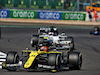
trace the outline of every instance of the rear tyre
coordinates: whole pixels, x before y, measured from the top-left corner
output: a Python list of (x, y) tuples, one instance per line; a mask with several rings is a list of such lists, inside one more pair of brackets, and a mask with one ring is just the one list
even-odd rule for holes
[(38, 44), (43, 44), (44, 39), (43, 38), (39, 38), (39, 40)]
[(48, 65), (53, 66), (55, 66), (54, 70), (55, 70), (59, 71), (60, 69), (61, 62), (60, 59), (60, 54), (49, 54), (48, 59)]
[(69, 67), (69, 69), (72, 70), (80, 70), (82, 65), (82, 54), (78, 52), (69, 52), (68, 55), (68, 62), (67, 60)]
[[(19, 56), (17, 52), (11, 51), (9, 52), (8, 53), (6, 59), (6, 63), (9, 64), (18, 64), (19, 60)], [(14, 67), (8, 67), (7, 70), (12, 71), (16, 71), (18, 69)]]

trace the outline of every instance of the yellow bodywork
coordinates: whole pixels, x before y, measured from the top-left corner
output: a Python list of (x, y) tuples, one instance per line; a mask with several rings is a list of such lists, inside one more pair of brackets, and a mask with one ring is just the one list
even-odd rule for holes
[(30, 68), (33, 63), (34, 65), (34, 61), (36, 57), (40, 54), (45, 54), (56, 53), (60, 53), (61, 54), (63, 52), (55, 51), (50, 51), (48, 52), (44, 51), (40, 51), (40, 48), (38, 51), (28, 50), (22, 50), (22, 52), (30, 52), (29, 57), (27, 61), (24, 65), (24, 68)]
[(32, 64), (38, 54), (39, 53), (35, 51), (31, 51), (31, 54), (30, 52), (29, 57), (27, 61), (24, 66), (24, 68), (29, 68)]

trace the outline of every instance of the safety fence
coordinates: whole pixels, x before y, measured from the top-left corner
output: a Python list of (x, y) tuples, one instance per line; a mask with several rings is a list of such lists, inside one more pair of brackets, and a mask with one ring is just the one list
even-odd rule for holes
[(58, 20), (78, 20), (85, 21), (86, 17), (86, 13), (72, 12), (66, 12), (52, 11), (36, 11), (22, 10), (0, 10), (0, 18), (23, 18), (36, 19), (45, 19)]
[(72, 11), (86, 11), (86, 6), (91, 6), (93, 2), (94, 3), (98, 3), (96, 6), (97, 8), (98, 4), (100, 4), (100, 0), (0, 0), (0, 8), (6, 9), (10, 9), (8, 8), (13, 9), (31, 9), (35, 10), (33, 9), (38, 10), (57, 10)]
[(66, 9), (67, 10), (72, 10), (77, 2), (76, 0), (72, 1), (62, 0), (0, 0), (0, 5), (4, 8), (12, 8), (25, 9), (43, 9), (41, 10), (50, 9), (54, 9), (57, 10), (55, 9), (60, 10)]

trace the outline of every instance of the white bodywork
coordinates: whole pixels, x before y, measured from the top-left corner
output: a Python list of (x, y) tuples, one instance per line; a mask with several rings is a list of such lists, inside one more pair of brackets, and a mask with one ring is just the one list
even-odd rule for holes
[[(39, 35), (40, 38), (48, 37), (46, 38), (52, 40), (54, 44), (58, 46), (57, 48), (60, 49), (70, 48), (72, 45), (71, 46), (72, 42), (73, 41), (68, 41), (67, 39), (68, 37), (64, 34), (66, 33), (58, 34), (53, 33), (55, 32), (50, 32), (51, 29), (49, 28), (39, 28), (38, 33), (42, 33), (39, 31), (43, 31), (42, 34)], [(58, 29), (56, 28), (52, 28), (56, 31)], [(31, 38), (31, 43), (32, 45), (33, 41)]]
[(6, 53), (0, 52), (0, 69), (2, 69), (2, 63), (6, 61), (6, 56), (8, 55), (4, 54)]
[(54, 44), (59, 45), (63, 45), (59, 47), (58, 45), (57, 49), (63, 49), (70, 48), (71, 41), (67, 41), (67, 36), (65, 35), (61, 35), (63, 34), (55, 36), (46, 34), (44, 35), (39, 35), (39, 37), (49, 37), (47, 38), (52, 40)]

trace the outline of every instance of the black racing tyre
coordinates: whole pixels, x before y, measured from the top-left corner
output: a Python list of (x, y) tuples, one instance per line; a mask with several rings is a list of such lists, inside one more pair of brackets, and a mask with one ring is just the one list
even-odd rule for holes
[(39, 38), (38, 44), (43, 44), (44, 39), (43, 38)]
[(6, 63), (9, 64), (15, 64), (19, 62), (19, 56), (17, 52), (11, 51), (9, 52), (8, 53), (6, 59)]
[(48, 65), (53, 66), (55, 66), (55, 70), (59, 71), (60, 69), (61, 62), (60, 58), (60, 54), (49, 54), (48, 59)]
[(72, 70), (80, 70), (82, 65), (82, 54), (79, 52), (69, 52), (68, 55), (67, 60), (68, 58), (67, 62), (69, 66), (69, 69)]
[[(9, 52), (8, 53), (6, 59), (6, 63), (9, 64), (18, 64), (19, 60), (19, 56), (17, 52), (11, 51)], [(16, 71), (18, 69), (14, 67), (8, 67), (7, 70), (10, 71)]]
[(94, 27), (94, 31), (98, 31), (99, 33), (99, 27)]
[(33, 48), (34, 46), (34, 45), (38, 44), (38, 37), (40, 36), (36, 35), (33, 35), (32, 39), (30, 40), (34, 42), (31, 44)]
[(31, 44), (32, 47), (34, 47), (34, 44)]

